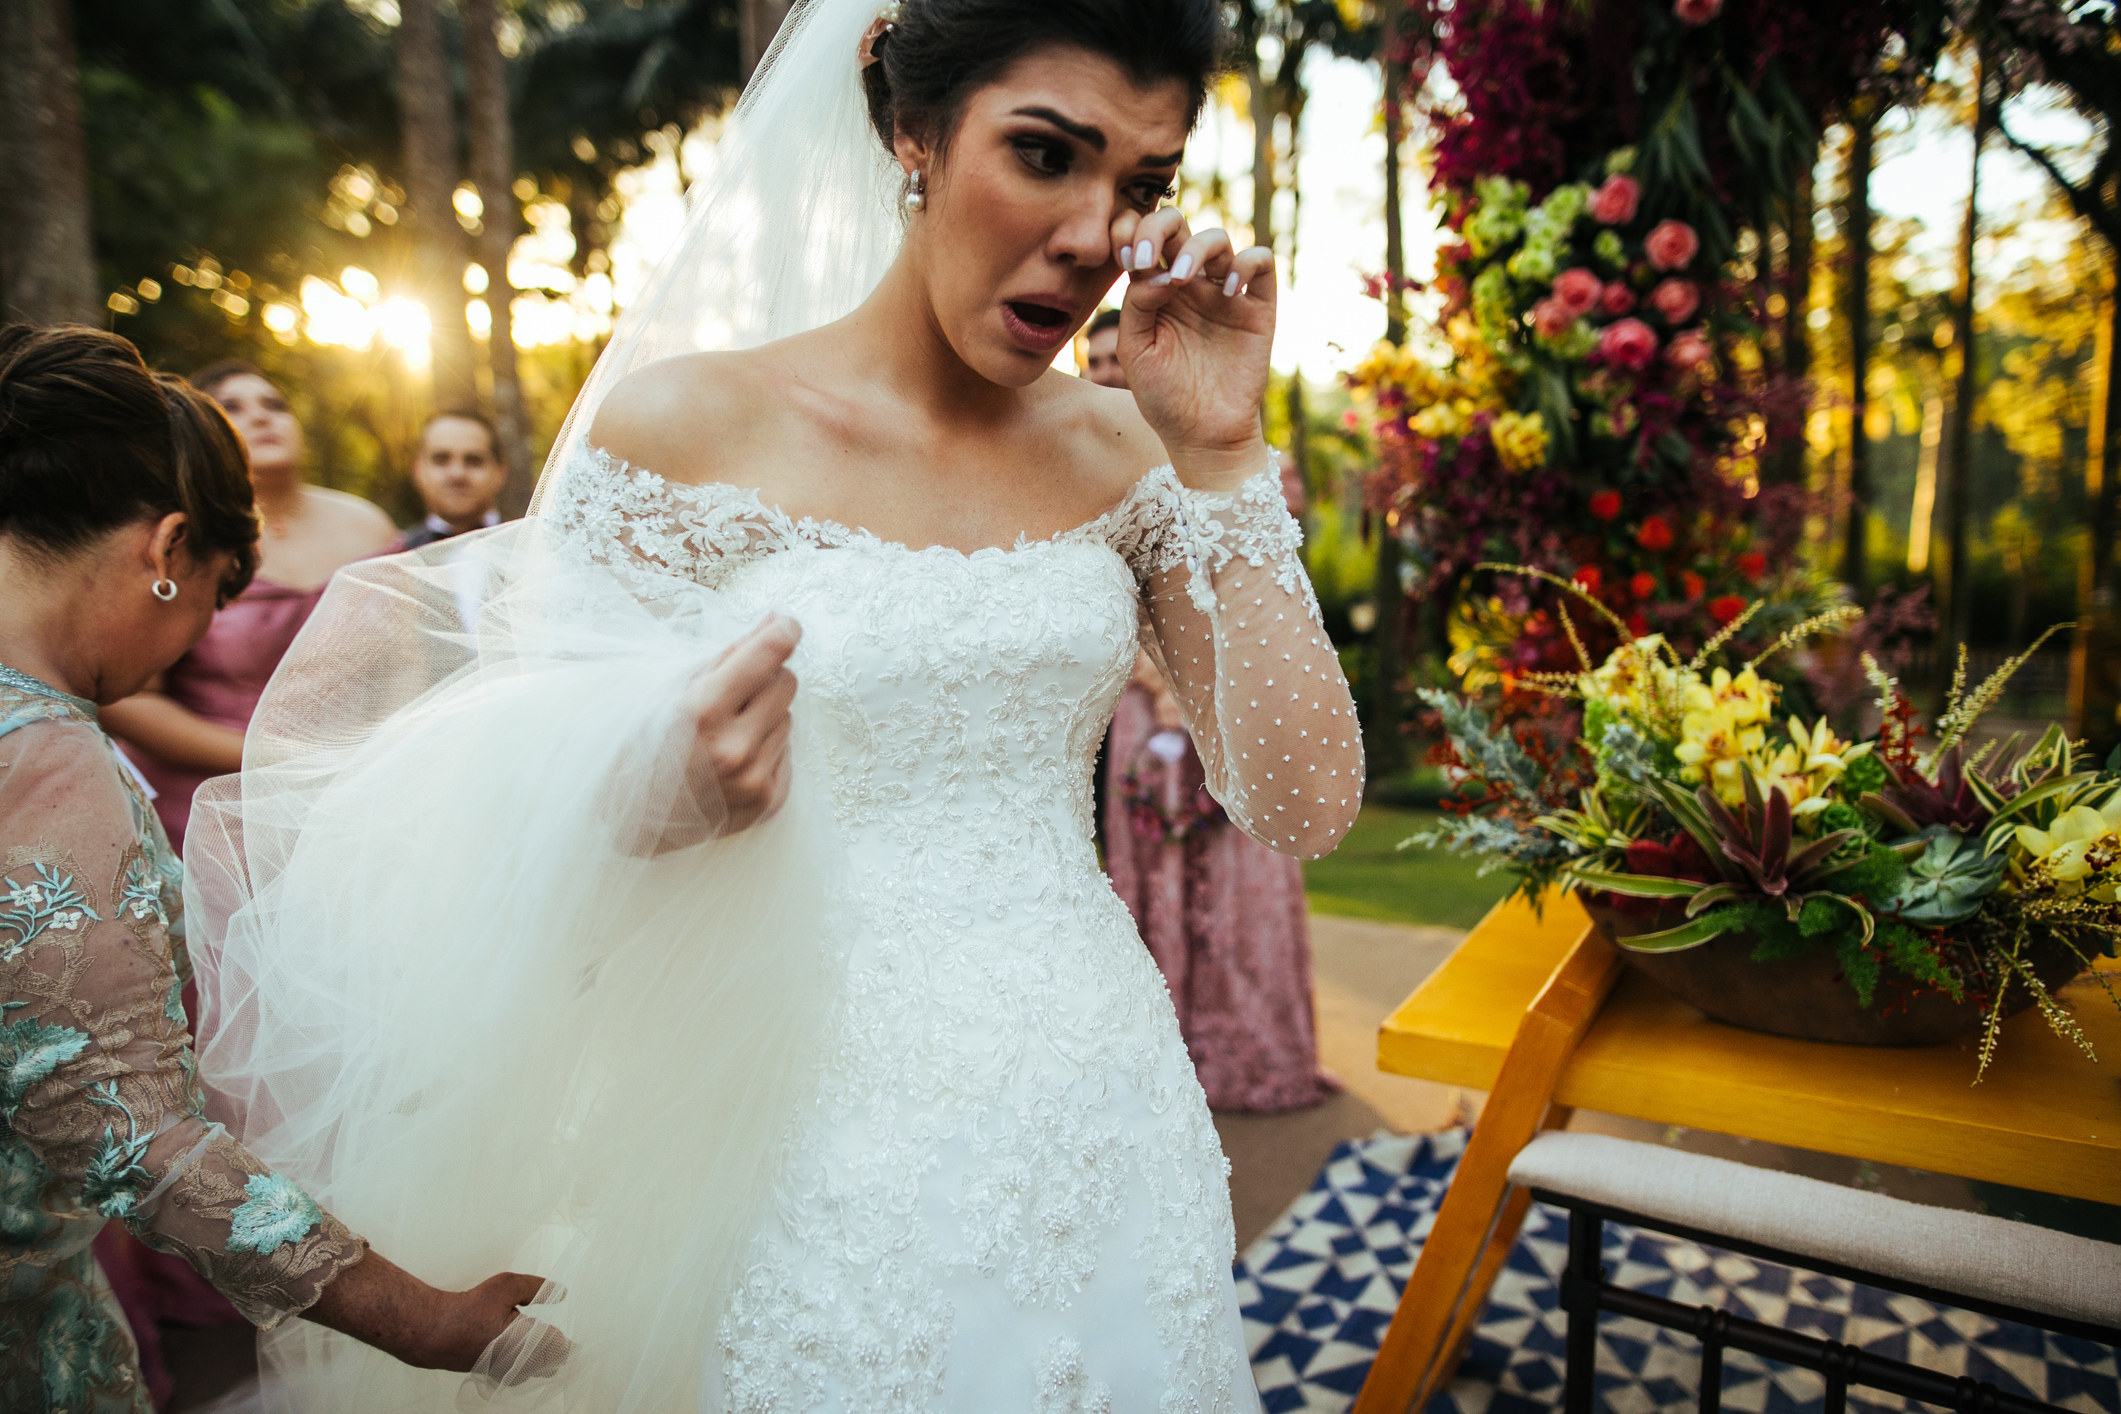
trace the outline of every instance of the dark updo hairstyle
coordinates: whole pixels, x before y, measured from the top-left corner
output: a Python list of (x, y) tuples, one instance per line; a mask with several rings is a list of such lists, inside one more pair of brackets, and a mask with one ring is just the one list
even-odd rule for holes
[(0, 533), (53, 560), (81, 552), (107, 532), (141, 519), (181, 512), (188, 518), (187, 550), (199, 560), (226, 552), (236, 563), (221, 588), (224, 597), (239, 593), (256, 569), (258, 532), (246, 453), (236, 432), (210, 396), (175, 377), (150, 371), (133, 345), (121, 337), (89, 327), (0, 327)]
[(1209, 87), (1223, 67), (1228, 41), (1220, 0), (900, 0), (898, 19), (870, 48), (878, 61), (864, 66), (862, 78), (872, 123), (887, 150), (893, 149), (897, 130), (924, 136), (939, 150), (946, 147), (968, 96), (1032, 50), (1049, 45), (1070, 45), (1110, 59), (1143, 86), (1175, 78), (1187, 85), (1187, 126), (1197, 118)]

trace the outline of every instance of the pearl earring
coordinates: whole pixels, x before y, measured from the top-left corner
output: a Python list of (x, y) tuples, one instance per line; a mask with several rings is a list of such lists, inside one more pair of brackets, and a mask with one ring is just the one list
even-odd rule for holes
[(908, 211), (917, 213), (923, 210), (925, 205), (925, 183), (924, 174), (917, 168), (911, 175), (910, 186), (904, 198), (904, 203)]

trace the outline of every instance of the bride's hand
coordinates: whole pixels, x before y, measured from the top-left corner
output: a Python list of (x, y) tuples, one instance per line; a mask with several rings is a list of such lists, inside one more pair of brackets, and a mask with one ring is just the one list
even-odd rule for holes
[(1225, 230), (1191, 231), (1176, 209), (1163, 208), (1146, 215), (1123, 213), (1113, 222), (1112, 237), (1122, 268), (1131, 273), (1119, 324), (1118, 355), (1141, 413), (1163, 442), (1182, 481), (1201, 489), (1228, 489), (1257, 473), (1267, 460), (1259, 409), (1265, 394), (1277, 305), (1273, 253), (1262, 246), (1237, 251)]
[(663, 840), (664, 849), (746, 829), (771, 817), (786, 799), (790, 778), (789, 738), (796, 677), (785, 665), (801, 638), (800, 625), (786, 615), (772, 614), (748, 635), (734, 643), (714, 666), (699, 675), (688, 688), (683, 707), (693, 727), (686, 777), (701, 817), (697, 828)]

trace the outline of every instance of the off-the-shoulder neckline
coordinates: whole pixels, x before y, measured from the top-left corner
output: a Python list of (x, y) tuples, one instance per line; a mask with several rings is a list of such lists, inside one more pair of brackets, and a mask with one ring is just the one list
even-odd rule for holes
[(1169, 464), (1161, 464), (1142, 474), (1112, 506), (1090, 520), (1036, 539), (1021, 531), (1013, 544), (981, 546), (971, 550), (941, 543), (918, 547), (883, 537), (867, 528), (815, 517), (798, 517), (764, 500), (759, 490), (721, 481), (679, 482), (619, 457), (592, 443), (583, 443), (584, 452), (614, 474), (649, 482), (681, 500), (739, 499), (754, 513), (788, 538), (802, 543), (837, 547), (852, 545), (917, 555), (936, 555), (971, 560), (983, 557), (1012, 555), (1068, 544), (1101, 541), (1110, 527), (1122, 521), (1137, 505), (1160, 494), (1167, 484), (1176, 490), (1176, 475)]

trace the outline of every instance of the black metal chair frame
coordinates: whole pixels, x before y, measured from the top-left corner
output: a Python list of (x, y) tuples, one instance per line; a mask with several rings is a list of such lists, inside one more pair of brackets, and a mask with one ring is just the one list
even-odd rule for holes
[(1968, 1414), (2068, 1414), (2056, 1406), (2012, 1394), (1967, 1377), (1956, 1378), (1840, 1343), (1771, 1326), (1710, 1307), (1692, 1307), (1608, 1283), (1601, 1258), (1605, 1223), (1616, 1222), (1792, 1267), (2111, 1346), (2121, 1347), (2121, 1328), (2065, 1319), (1927, 1287), (1534, 1187), (1532, 1196), (1569, 1213), (1568, 1259), (1560, 1285), (1560, 1303), (1567, 1316), (1564, 1414), (1593, 1414), (1598, 1318), (1608, 1312), (1695, 1336), (1702, 1344), (1699, 1408), (1701, 1414), (1719, 1414), (1724, 1350), (1730, 1348), (1820, 1372), (1825, 1380), (1824, 1414), (1845, 1414), (1848, 1387), (1858, 1384)]

